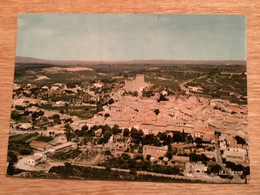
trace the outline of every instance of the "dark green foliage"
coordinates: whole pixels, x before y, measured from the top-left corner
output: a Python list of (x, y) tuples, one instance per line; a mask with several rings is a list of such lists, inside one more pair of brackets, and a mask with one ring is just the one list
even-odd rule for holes
[(130, 133), (129, 129), (125, 128), (123, 132), (123, 136), (129, 136), (130, 134)]
[(190, 153), (190, 160), (191, 162), (195, 162), (202, 161), (202, 163), (206, 165), (207, 161), (211, 160), (204, 154), (198, 155), (195, 153)]
[(23, 155), (30, 155), (31, 153), (31, 151), (24, 149), (20, 151), (20, 154)]
[(47, 143), (53, 140), (53, 138), (49, 136), (48, 137), (46, 136), (41, 136), (37, 138), (36, 141), (47, 142)]
[(180, 168), (177, 166), (172, 167), (168, 166), (160, 165), (152, 165), (152, 164), (149, 160), (151, 156), (149, 155), (148, 154), (145, 161), (143, 158), (141, 158), (137, 157), (133, 159), (131, 159), (129, 155), (125, 153), (123, 153), (121, 157), (117, 158), (111, 158), (104, 162), (103, 165), (103, 166), (107, 166), (109, 164), (110, 167), (123, 169), (127, 169), (131, 170), (133, 169), (136, 171), (144, 171), (160, 173), (167, 174), (182, 175)]
[(110, 114), (109, 113), (105, 113), (105, 115), (104, 115), (106, 118), (110, 116)]
[(11, 161), (10, 161), (7, 168), (7, 175), (14, 175), (14, 163)]
[(160, 110), (159, 109), (155, 109), (154, 112), (157, 116), (160, 112)]
[(210, 174), (211, 173), (218, 174), (222, 169), (222, 168), (219, 164), (215, 164), (213, 165), (208, 165), (207, 173)]
[(118, 134), (119, 132), (120, 134), (119, 126), (115, 124), (112, 129), (114, 135)]
[(109, 104), (113, 104), (114, 103), (114, 99), (112, 98), (110, 98), (108, 102)]
[(240, 144), (245, 145), (246, 143), (246, 141), (242, 138), (240, 136), (236, 136), (235, 138), (238, 144)]
[(142, 130), (140, 130), (138, 131), (137, 129), (133, 128), (131, 130), (131, 134), (132, 142), (137, 144), (141, 142), (142, 140), (143, 134)]
[(143, 145), (148, 145), (161, 146), (161, 143), (157, 136), (154, 136), (154, 134), (149, 134), (145, 136), (141, 139), (142, 146)]
[[(87, 167), (83, 167), (71, 165), (66, 163), (66, 164), (67, 165), (63, 166), (52, 167), (47, 175), (42, 173), (32, 172), (32, 177), (41, 177), (62, 178), (93, 179), (104, 180), (137, 181), (144, 181), (177, 182), (195, 182), (193, 181), (182, 179), (176, 179), (167, 177), (155, 176), (139, 174), (136, 174), (136, 169), (132, 168), (132, 169), (131, 173), (115, 171), (111, 171), (111, 167), (107, 166), (106, 169), (98, 169)], [(167, 174), (177, 173), (179, 171), (172, 168), (165, 168), (164, 171)]]
[(160, 94), (160, 96), (158, 100), (157, 99), (158, 102), (163, 101), (168, 101), (168, 100), (164, 95)]
[(245, 176), (250, 174), (250, 169), (249, 167), (245, 167), (240, 164), (236, 164), (232, 162), (228, 161), (226, 163), (226, 167), (231, 169), (233, 171), (241, 171), (243, 172), (242, 177), (243, 178), (245, 178)]
[[(63, 153), (65, 152), (56, 153), (51, 157), (57, 159), (62, 160), (73, 159), (80, 155), (82, 152), (78, 149), (74, 150), (71, 150), (67, 152)], [(70, 165), (70, 164), (65, 162), (65, 164)]]

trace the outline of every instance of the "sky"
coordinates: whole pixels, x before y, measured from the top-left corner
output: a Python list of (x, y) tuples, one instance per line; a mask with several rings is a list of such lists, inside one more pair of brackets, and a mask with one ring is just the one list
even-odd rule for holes
[(79, 60), (94, 61), (139, 60), (152, 60), (156, 59), (161, 60), (246, 60), (246, 17), (243, 15), (178, 15), (170, 14), (166, 15), (160, 14), (21, 14), (18, 16), (17, 33), (17, 39), (16, 56), (31, 57), (50, 60)]

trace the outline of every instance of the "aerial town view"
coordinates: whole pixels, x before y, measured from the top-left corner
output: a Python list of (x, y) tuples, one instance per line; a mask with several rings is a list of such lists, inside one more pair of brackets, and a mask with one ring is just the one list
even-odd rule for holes
[[(214, 59), (200, 60), (187, 57), (187, 60), (162, 60), (142, 59), (136, 54), (131, 57), (136, 60), (131, 60), (124, 58), (105, 58), (85, 60), (73, 60), (48, 58), (40, 55), (33, 51), (34, 42), (30, 42), (28, 51), (23, 46), (21, 52), (18, 44), (23, 44), (27, 42), (19, 42), (18, 36), (11, 114), (7, 164), (7, 176), (39, 178), (109, 180), (136, 181), (214, 183), (249, 183), (248, 125), (247, 120), (248, 109), (247, 104), (247, 81), (246, 62), (244, 58)], [(26, 32), (25, 26), (37, 17), (42, 17), (41, 21), (45, 16), (31, 16), (21, 15), (18, 19), (18, 33)], [(46, 39), (56, 38), (56, 34), (45, 32), (37, 38)], [(35, 53), (29, 57), (24, 51)], [(48, 23), (48, 28), (59, 28), (54, 26)], [(167, 20), (162, 15), (161, 21)], [(42, 45), (41, 52), (46, 47)], [(54, 20), (61, 21), (53, 16)], [(91, 17), (89, 21), (91, 27)]]

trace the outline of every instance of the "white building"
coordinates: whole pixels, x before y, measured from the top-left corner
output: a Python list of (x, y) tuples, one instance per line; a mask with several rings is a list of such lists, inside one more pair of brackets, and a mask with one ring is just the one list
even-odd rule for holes
[(203, 89), (201, 87), (189, 86), (188, 87), (189, 91), (194, 92), (201, 92), (199, 93), (203, 92)]
[(243, 163), (247, 162), (247, 157), (246, 153), (242, 152), (234, 151), (225, 150), (223, 154), (223, 158), (226, 158), (226, 161), (230, 161), (236, 163)]
[(28, 159), (26, 163), (28, 164), (26, 165), (33, 166), (33, 167), (40, 163), (42, 163), (46, 162), (47, 158), (48, 157), (44, 154), (35, 153), (35, 154)]
[(187, 162), (185, 165), (185, 172), (187, 173), (198, 174), (205, 173), (207, 171), (207, 167), (203, 164), (200, 162)]
[(32, 124), (28, 123), (20, 123), (19, 126), (21, 129), (25, 129), (26, 130), (32, 128)]

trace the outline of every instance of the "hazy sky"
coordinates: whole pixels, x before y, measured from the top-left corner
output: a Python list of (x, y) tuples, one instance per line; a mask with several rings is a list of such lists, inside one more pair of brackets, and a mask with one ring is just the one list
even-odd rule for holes
[(20, 14), (18, 18), (17, 43), (16, 54), (18, 56), (32, 57), (44, 59), (57, 60), (131, 60), (135, 59), (144, 60), (154, 59), (175, 60), (246, 60), (246, 45), (245, 41), (246, 23), (246, 18), (242, 15), (158, 15), (151, 14), (149, 15), (144, 14)]

